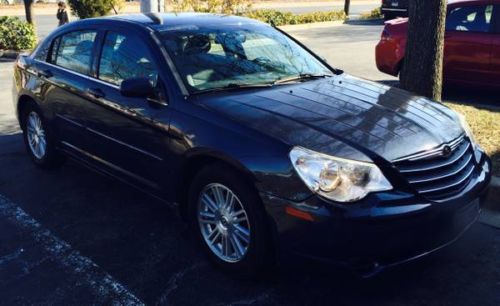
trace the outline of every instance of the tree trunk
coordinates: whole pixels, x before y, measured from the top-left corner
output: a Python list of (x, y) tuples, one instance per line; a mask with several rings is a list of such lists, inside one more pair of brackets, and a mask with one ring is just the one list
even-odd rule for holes
[(24, 0), (25, 12), (26, 17), (26, 21), (31, 24), (35, 24), (34, 23), (32, 12), (33, 0)]
[(421, 95), (440, 101), (442, 93), (442, 80), (444, 40), (447, 0), (411, 0), (409, 3), (409, 14), (408, 37), (405, 56), (403, 66), (400, 75), (400, 81), (403, 88)]
[(345, 0), (344, 9), (344, 13), (345, 11), (346, 16), (349, 16), (350, 6), (350, 0)]

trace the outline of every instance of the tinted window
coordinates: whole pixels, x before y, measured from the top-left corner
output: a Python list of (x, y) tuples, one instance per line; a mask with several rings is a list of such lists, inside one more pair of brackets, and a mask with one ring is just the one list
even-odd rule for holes
[(458, 7), (451, 10), (448, 14), (446, 24), (446, 29), (450, 31), (478, 32), (488, 32), (490, 28), (492, 17), (493, 6), (489, 5), (487, 6), (470, 6)]
[(134, 36), (108, 32), (105, 39), (102, 52), (99, 69), (99, 78), (105, 81), (113, 84), (120, 85), (123, 80), (132, 78), (145, 77), (149, 78), (153, 84), (156, 84), (158, 73), (153, 63), (152, 58), (144, 42)]
[(57, 51), (57, 53), (54, 64), (80, 73), (87, 74), (90, 72), (90, 67), (92, 51), (97, 32), (91, 31), (82, 31), (80, 32), (72, 32), (61, 37)]

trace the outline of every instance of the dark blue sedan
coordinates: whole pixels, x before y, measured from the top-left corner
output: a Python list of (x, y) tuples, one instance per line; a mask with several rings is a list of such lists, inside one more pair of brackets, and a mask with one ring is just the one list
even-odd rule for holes
[(297, 41), (278, 29), (247, 18), (204, 14), (150, 15), (121, 16), (83, 20), (58, 28), (29, 55), (20, 57), (15, 64), (15, 105), (29, 156), (38, 166), (49, 169), (58, 167), (68, 157), (140, 189), (178, 207), (204, 251), (213, 262), (227, 271), (252, 277), (266, 270), (286, 250), (317, 259), (347, 265), (369, 274), (432, 252), (454, 241), (476, 220), (491, 174), (489, 159), (476, 142), (465, 120), (443, 105), (398, 89), (357, 78), (331, 67)]

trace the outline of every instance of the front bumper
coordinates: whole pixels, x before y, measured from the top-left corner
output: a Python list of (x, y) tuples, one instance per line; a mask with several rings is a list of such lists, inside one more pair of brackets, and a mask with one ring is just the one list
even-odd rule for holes
[[(267, 210), (276, 225), (277, 239), (280, 249), (317, 260), (324, 261), (363, 270), (366, 275), (376, 273), (385, 268), (412, 260), (437, 250), (453, 242), (477, 220), (481, 204), (485, 200), (491, 175), (490, 171), (491, 167), (490, 161), (486, 160), (478, 172), (460, 194), (451, 199), (437, 203), (425, 199), (417, 195), (395, 191), (372, 194), (360, 202), (347, 206), (334, 205), (314, 196), (300, 204), (261, 194)], [(308, 221), (285, 213), (288, 206), (308, 214), (313, 219)]]

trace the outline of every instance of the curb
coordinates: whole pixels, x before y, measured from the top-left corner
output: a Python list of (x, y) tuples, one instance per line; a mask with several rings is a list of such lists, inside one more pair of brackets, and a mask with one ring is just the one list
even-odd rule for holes
[(21, 54), (29, 51), (24, 50), (20, 51), (8, 50), (0, 50), (0, 58), (11, 59), (17, 59), (17, 57)]
[(320, 22), (303, 24), (278, 26), (278, 28), (279, 28), (286, 31), (301, 30), (311, 29), (324, 28), (338, 26), (345, 24), (345, 20), (340, 20), (338, 21)]

